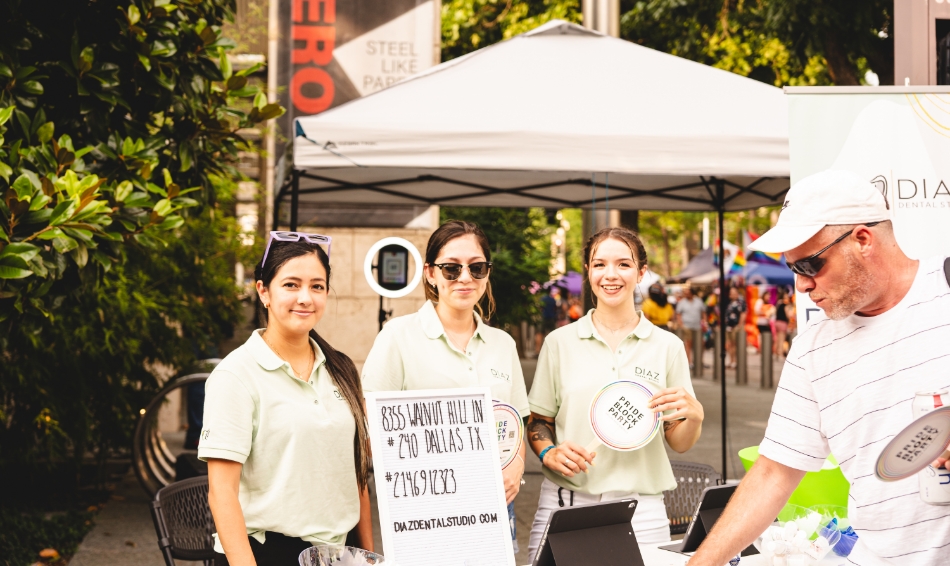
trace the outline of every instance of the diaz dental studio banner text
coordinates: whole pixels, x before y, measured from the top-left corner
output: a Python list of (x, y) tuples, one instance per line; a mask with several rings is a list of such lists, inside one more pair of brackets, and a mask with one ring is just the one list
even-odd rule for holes
[[(786, 87), (789, 103), (789, 131), (791, 183), (828, 168), (852, 170), (877, 186), (890, 206), (896, 235), (900, 245), (911, 258), (921, 259), (936, 255), (950, 255), (950, 87), (911, 86), (907, 87)], [(797, 306), (799, 331), (825, 316), (805, 295), (797, 294)]]

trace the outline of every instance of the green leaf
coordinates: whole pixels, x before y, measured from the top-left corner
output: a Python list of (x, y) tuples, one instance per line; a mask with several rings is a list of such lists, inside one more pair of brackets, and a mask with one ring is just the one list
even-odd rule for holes
[(7, 65), (1, 62), (0, 63), (0, 76), (10, 78), (14, 77), (11, 68)]
[(115, 190), (115, 200), (118, 202), (122, 202), (126, 200), (132, 193), (134, 187), (130, 181), (124, 181), (118, 185)]
[(53, 239), (53, 246), (56, 251), (61, 254), (64, 254), (76, 248), (79, 244), (74, 239), (64, 235)]
[(29, 269), (28, 263), (22, 258), (16, 255), (8, 255), (6, 256), (0, 256), (0, 265), (4, 265), (10, 267), (15, 267), (25, 269)]
[(49, 223), (54, 226), (64, 223), (71, 217), (78, 205), (78, 201), (75, 199), (68, 199), (59, 203), (52, 212)]
[(121, 150), (121, 155), (129, 157), (134, 156), (135, 152), (134, 145), (134, 141), (129, 136), (123, 140)]
[(155, 227), (160, 230), (172, 230), (179, 227), (184, 224), (184, 220), (181, 216), (175, 215), (167, 216), (164, 221)]
[(179, 146), (179, 157), (181, 165), (180, 170), (181, 172), (185, 172), (191, 169), (192, 165), (192, 159), (191, 154), (188, 148), (184, 143)]
[(5, 180), (3, 181), (9, 182), (9, 178), (13, 171), (11, 167), (4, 162), (0, 161), (0, 176)]
[(88, 250), (87, 246), (83, 245), (78, 245), (75, 249), (70, 252), (72, 258), (80, 268), (85, 267), (88, 262), (89, 257)]
[(36, 197), (32, 199), (29, 210), (34, 212), (40, 210), (46, 206), (52, 199), (48, 196), (40, 192)]
[(255, 86), (245, 86), (243, 88), (231, 91), (229, 91), (228, 95), (241, 98), (253, 96), (261, 92), (259, 88)]
[(19, 86), (21, 89), (29, 94), (36, 95), (41, 95), (44, 93), (44, 89), (41, 83), (34, 80), (19, 83)]
[(30, 270), (0, 265), (0, 279), (21, 279), (33, 275), (33, 272)]
[(58, 228), (53, 228), (41, 233), (37, 237), (41, 240), (52, 240), (59, 237), (63, 237), (63, 232)]
[(136, 5), (131, 4), (128, 9), (127, 16), (130, 24), (133, 25), (137, 24), (141, 18), (141, 13)]
[[(229, 59), (225, 51), (219, 48), (218, 52), (219, 52), (220, 69), (224, 80), (230, 79), (232, 75), (232, 67)], [(202, 33), (203, 40), (206, 34)], [(206, 40), (205, 43), (211, 43)]]
[(25, 66), (18, 68), (15, 72), (14, 76), (18, 81), (28, 76), (36, 71), (36, 67), (32, 66)]
[(151, 71), (151, 62), (148, 56), (142, 54), (138, 54), (138, 59), (141, 64), (145, 67), (146, 71)]
[(171, 202), (167, 199), (162, 199), (156, 203), (153, 209), (155, 213), (159, 215), (164, 217), (169, 215), (173, 210)]
[(9, 256), (17, 256), (25, 262), (32, 260), (40, 251), (40, 248), (32, 244), (21, 242), (13, 242), (5, 247), (0, 253), (0, 259)]
[(29, 201), (34, 189), (34, 187), (27, 175), (22, 174), (13, 182), (12, 187), (16, 193), (18, 201)]
[(46, 143), (50, 141), (53, 137), (54, 131), (54, 122), (47, 122), (39, 127), (36, 132), (38, 140), (42, 143)]
[(263, 121), (269, 120), (280, 116), (284, 114), (285, 109), (276, 103), (271, 103), (266, 105), (260, 109), (261, 119)]
[(148, 194), (140, 191), (135, 191), (130, 196), (125, 199), (124, 204), (126, 207), (133, 208), (143, 208), (151, 206), (152, 202)]
[(264, 92), (259, 92), (255, 97), (253, 103), (254, 107), (259, 109), (267, 104), (267, 97)]
[(0, 125), (5, 124), (10, 118), (15, 110), (15, 106), (9, 106), (0, 110)]

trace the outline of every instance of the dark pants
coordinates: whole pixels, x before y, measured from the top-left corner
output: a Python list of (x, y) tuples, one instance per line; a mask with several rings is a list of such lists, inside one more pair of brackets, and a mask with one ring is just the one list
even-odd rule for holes
[(264, 544), (259, 543), (255, 538), (249, 537), (251, 549), (258, 566), (294, 566), (299, 564), (298, 558), (301, 552), (311, 547), (312, 543), (296, 538), (273, 532), (266, 532)]
[(187, 387), (187, 414), (188, 426), (186, 434), (185, 445), (185, 449), (197, 449), (199, 438), (203, 424), (203, 412), (205, 396), (205, 383), (204, 381), (192, 384)]

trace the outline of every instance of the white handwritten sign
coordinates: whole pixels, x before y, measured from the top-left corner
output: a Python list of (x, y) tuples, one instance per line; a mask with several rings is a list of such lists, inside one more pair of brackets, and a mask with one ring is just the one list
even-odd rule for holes
[(366, 398), (385, 561), (405, 566), (515, 566), (502, 478), (491, 395), (489, 388), (472, 388), (368, 393)]

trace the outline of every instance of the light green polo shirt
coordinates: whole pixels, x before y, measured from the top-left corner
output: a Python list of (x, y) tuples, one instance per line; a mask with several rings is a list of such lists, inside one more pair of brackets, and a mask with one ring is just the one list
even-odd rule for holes
[[(290, 365), (269, 349), (257, 329), (245, 343), (222, 360), (207, 380), (203, 422), (198, 453), (200, 459), (219, 458), (243, 463), (238, 496), (249, 535), (264, 543), (264, 531), (277, 532), (318, 544), (343, 544), (346, 535), (359, 521), (360, 506), (354, 458), (355, 421), (348, 404), (335, 385), (326, 367), (324, 354), (312, 339), (316, 360), (308, 383), (295, 378)], [(223, 552), (216, 539), (216, 551)]]
[[(529, 399), (531, 411), (554, 419), (557, 442), (571, 441), (586, 448), (594, 438), (589, 417), (590, 404), (595, 394), (607, 384), (620, 380), (640, 381), (656, 390), (680, 385), (693, 395), (684, 344), (674, 334), (656, 327), (641, 312), (639, 325), (619, 344), (616, 352), (612, 351), (592, 323), (593, 309), (578, 321), (556, 330), (547, 336), (540, 353)], [(547, 478), (561, 487), (593, 495), (614, 492), (653, 495), (677, 486), (663, 443), (663, 428), (647, 446), (631, 452), (623, 452), (600, 446), (590, 471), (567, 478), (545, 467), (543, 471)]]
[(450, 342), (432, 303), (428, 300), (418, 312), (391, 320), (378, 335), (363, 367), (362, 382), (364, 392), (482, 387), (490, 387), (493, 398), (512, 406), (527, 418), (529, 407), (521, 365), (514, 340), (504, 331), (488, 326), (476, 315), (476, 330), (465, 351), (460, 350)]

